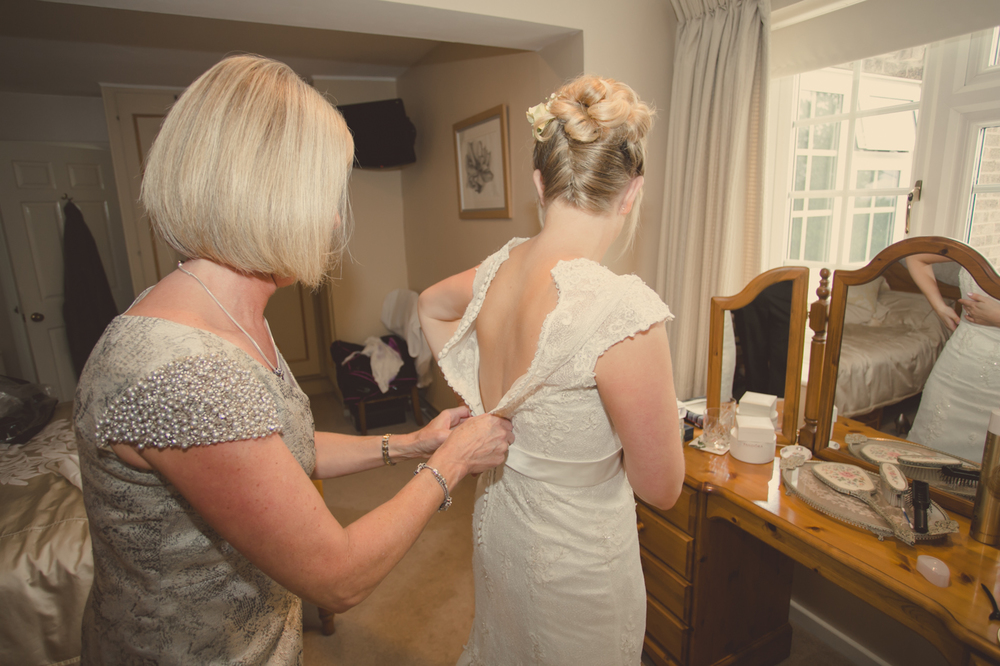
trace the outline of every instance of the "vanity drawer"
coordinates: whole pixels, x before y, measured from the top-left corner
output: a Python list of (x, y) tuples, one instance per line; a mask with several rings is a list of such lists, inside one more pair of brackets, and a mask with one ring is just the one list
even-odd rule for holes
[[(644, 640), (643, 651), (648, 661), (656, 666), (680, 666), (658, 643), (647, 634)], [(647, 662), (643, 661), (644, 665)]]
[(640, 504), (636, 507), (639, 525), (639, 537), (640, 545), (645, 547), (647, 551), (664, 562), (688, 580), (692, 579), (694, 544), (693, 538)]
[(647, 594), (658, 601), (668, 610), (682, 620), (689, 622), (692, 596), (692, 585), (668, 567), (663, 565), (658, 559), (650, 554), (644, 549), (640, 549), (641, 562)]
[(666, 651), (668, 657), (683, 664), (687, 663), (687, 654), (690, 629), (681, 622), (654, 599), (647, 595), (647, 607), (646, 628), (647, 636)]
[(698, 514), (697, 491), (684, 484), (682, 491), (675, 504), (671, 509), (665, 511), (659, 510), (644, 504), (646, 508), (663, 517), (689, 534), (694, 535)]

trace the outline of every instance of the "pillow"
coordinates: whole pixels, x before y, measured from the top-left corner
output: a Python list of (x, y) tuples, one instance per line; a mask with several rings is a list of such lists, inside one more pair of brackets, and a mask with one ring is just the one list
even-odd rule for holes
[(875, 280), (866, 284), (849, 286), (848, 291), (845, 316), (845, 324), (868, 324), (875, 315), (879, 291), (885, 280), (880, 276)]

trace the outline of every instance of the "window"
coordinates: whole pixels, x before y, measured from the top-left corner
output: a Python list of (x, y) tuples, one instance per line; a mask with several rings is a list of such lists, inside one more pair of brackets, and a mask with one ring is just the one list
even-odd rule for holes
[[(851, 266), (865, 263), (880, 250), (903, 237), (906, 200), (909, 191), (924, 66), (925, 47), (919, 47), (796, 76), (785, 82), (785, 100), (793, 102), (794, 118), (787, 111), (784, 127), (792, 126), (789, 146), (790, 160), (782, 180), (780, 169), (776, 169), (776, 187), (784, 180), (786, 195), (780, 203), (787, 221), (783, 262), (816, 263), (826, 266)], [(779, 142), (782, 123), (779, 117)]]
[(973, 166), (972, 188), (967, 225), (969, 231), (965, 241), (980, 252), (995, 266), (1000, 267), (1000, 126), (990, 126), (979, 129), (977, 144)]

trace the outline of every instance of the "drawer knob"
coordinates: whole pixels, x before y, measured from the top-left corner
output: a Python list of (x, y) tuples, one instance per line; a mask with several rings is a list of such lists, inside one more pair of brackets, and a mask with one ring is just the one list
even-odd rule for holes
[(644, 523), (641, 521), (637, 521), (637, 531), (640, 532), (644, 531), (645, 527)]

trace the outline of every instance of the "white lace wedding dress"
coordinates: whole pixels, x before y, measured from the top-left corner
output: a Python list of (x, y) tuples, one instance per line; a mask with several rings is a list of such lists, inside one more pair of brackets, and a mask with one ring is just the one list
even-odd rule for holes
[[(511, 419), (516, 439), (506, 465), (480, 476), (474, 516), (475, 620), (460, 665), (639, 665), (645, 625), (645, 592), (639, 557), (634, 496), (621, 464), (621, 445), (598, 395), (594, 372), (596, 360), (612, 345), (673, 317), (664, 303), (637, 276), (618, 276), (591, 260), (579, 259), (559, 262), (551, 271), (558, 293), (557, 305), (544, 321), (535, 355), (528, 371), (515, 382), (492, 412)], [(478, 386), (479, 355), (475, 322), (491, 281), (511, 249), (526, 239), (515, 239), (482, 263), (475, 278), (473, 298), (455, 334), (441, 351), (439, 363), (449, 383), (477, 415), (484, 412)]]
[[(1000, 406), (1000, 328), (972, 323), (962, 317), (957, 328), (949, 339), (937, 360), (925, 384), (918, 411), (908, 436), (909, 440), (976, 462), (981, 460), (991, 412)], [(959, 282), (962, 294), (976, 293), (988, 299), (994, 300), (982, 290), (965, 269), (959, 272)]]

